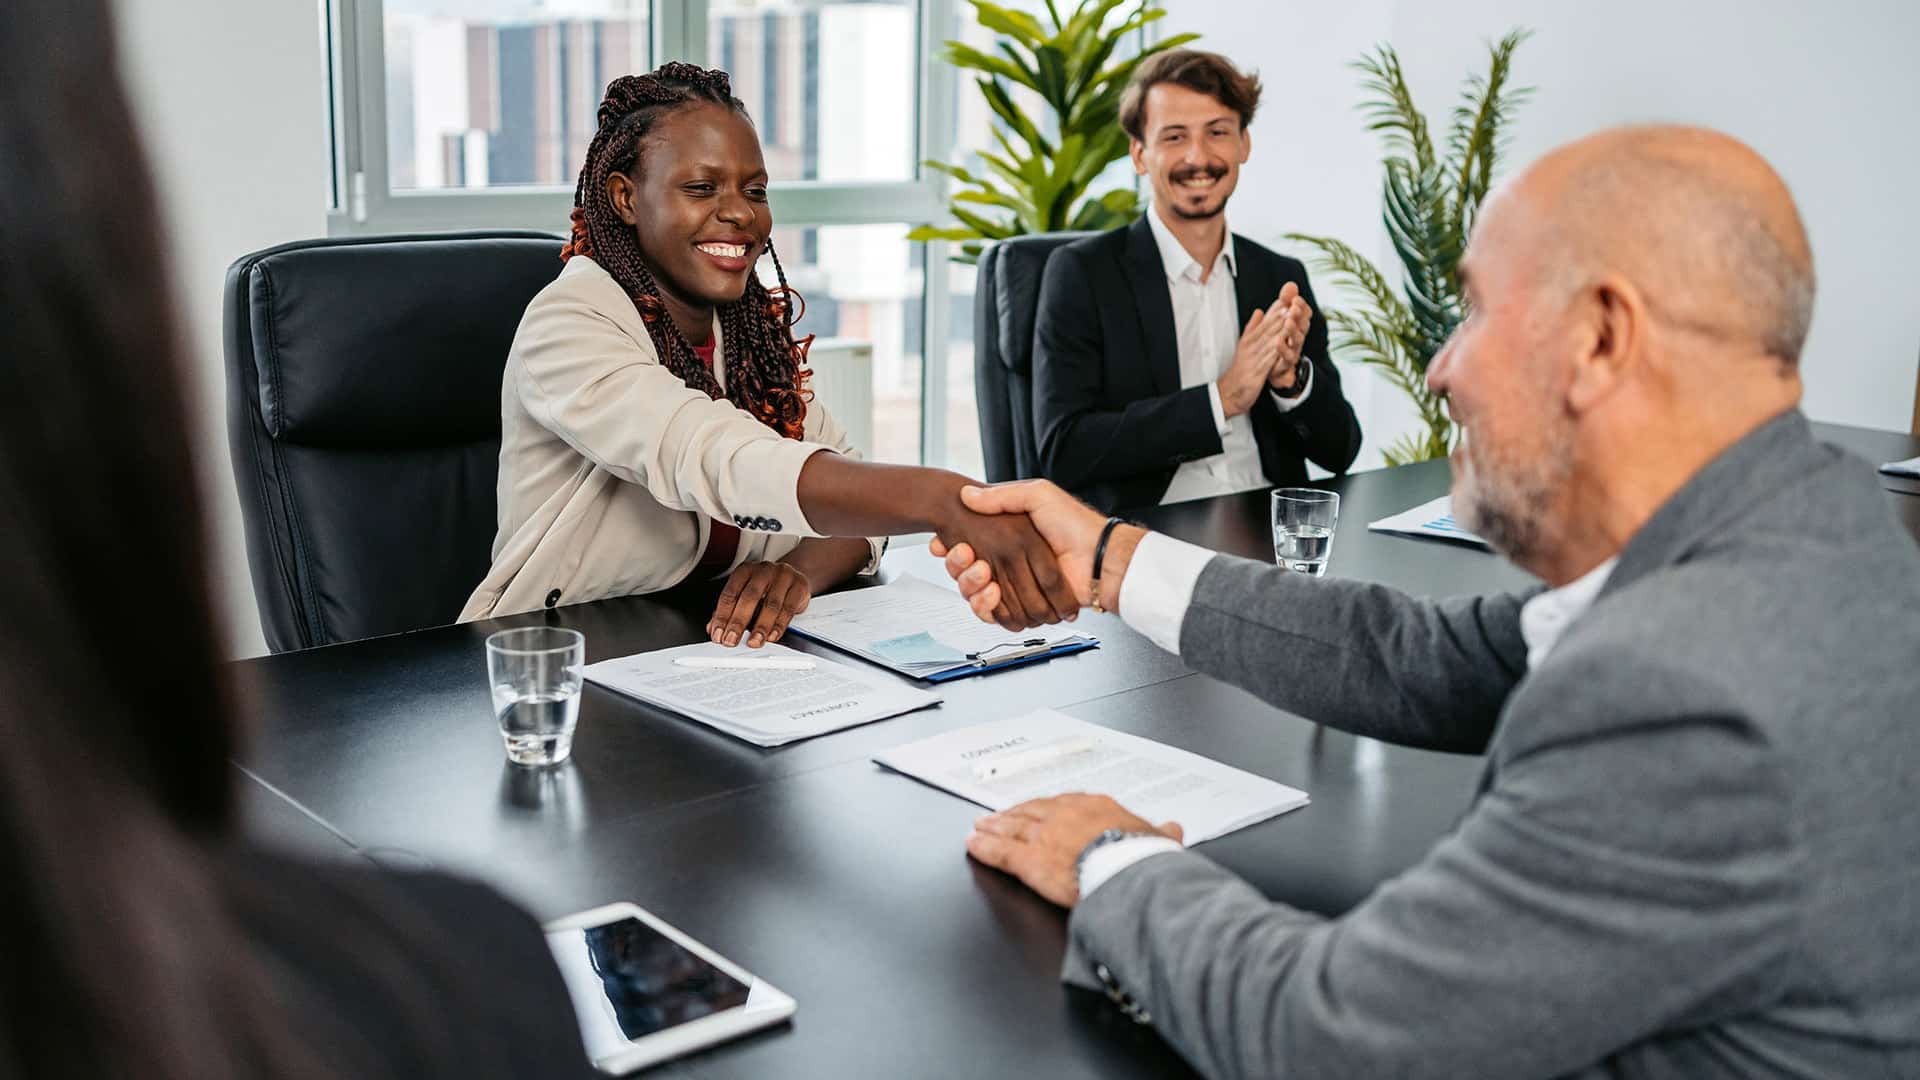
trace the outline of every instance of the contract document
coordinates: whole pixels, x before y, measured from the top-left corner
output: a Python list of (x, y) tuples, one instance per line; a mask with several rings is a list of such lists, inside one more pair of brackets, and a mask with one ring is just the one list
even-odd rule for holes
[[(773, 644), (751, 649), (705, 642), (597, 662), (584, 668), (585, 679), (617, 692), (682, 715), (759, 746), (771, 747), (909, 712), (941, 701), (938, 694), (903, 684), (889, 676)], [(676, 662), (684, 658), (731, 663), (739, 666), (686, 666)], [(781, 661), (781, 665), (756, 666), (769, 660)]]
[(1483, 547), (1487, 546), (1484, 539), (1460, 526), (1452, 512), (1449, 494), (1398, 514), (1372, 522), (1368, 525), (1368, 530), (1420, 537), (1428, 537), (1467, 542)]
[(1306, 793), (1183, 750), (1072, 718), (1054, 710), (1039, 710), (1013, 718), (953, 731), (894, 748), (873, 758), (879, 764), (998, 812), (1031, 799), (1073, 792), (1108, 795), (1139, 816), (1156, 825), (1170, 821), (1182, 824), (1188, 845), (1211, 839), (1303, 806), (1309, 801)]

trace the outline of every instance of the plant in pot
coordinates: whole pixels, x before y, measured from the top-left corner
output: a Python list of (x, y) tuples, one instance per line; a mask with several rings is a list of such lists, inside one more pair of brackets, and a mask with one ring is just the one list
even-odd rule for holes
[[(1064, 0), (1045, 0), (1045, 18), (983, 0), (970, 0), (978, 23), (998, 36), (993, 53), (956, 41), (947, 41), (939, 58), (961, 69), (976, 72), (975, 84), (999, 122), (991, 130), (998, 149), (980, 149), (984, 176), (954, 164), (928, 160), (923, 163), (965, 185), (950, 198), (954, 224), (917, 226), (908, 235), (914, 241), (946, 240), (959, 244), (955, 260), (973, 264), (989, 242), (1027, 233), (1108, 229), (1130, 222), (1139, 212), (1137, 191), (1128, 186), (1094, 196), (1087, 192), (1105, 168), (1128, 153), (1128, 138), (1118, 123), (1119, 100), (1135, 67), (1144, 57), (1194, 41), (1198, 34), (1176, 34), (1129, 55), (1127, 40), (1168, 13), (1150, 0), (1138, 0), (1135, 10), (1112, 18), (1129, 0), (1082, 0), (1063, 18)], [(1014, 100), (1013, 85), (1036, 94), (1048, 112), (1036, 121)]]
[(1363, 111), (1384, 142), (1383, 220), (1401, 266), (1402, 290), (1396, 292), (1383, 272), (1351, 246), (1333, 238), (1290, 233), (1288, 238), (1314, 248), (1312, 264), (1358, 301), (1353, 307), (1326, 311), (1334, 353), (1372, 366), (1414, 403), (1423, 427), (1400, 438), (1383, 450), (1388, 465), (1445, 457), (1454, 445), (1455, 431), (1443, 402), (1426, 389), (1426, 369), (1465, 315), (1457, 268), (1478, 209), (1488, 193), (1506, 141), (1505, 128), (1513, 112), (1532, 92), (1510, 85), (1513, 53), (1529, 33), (1518, 29), (1490, 45), (1488, 72), (1471, 76), (1451, 117), (1443, 148), (1437, 148), (1427, 117), (1416, 107), (1395, 50), (1385, 44), (1353, 65), (1366, 75)]

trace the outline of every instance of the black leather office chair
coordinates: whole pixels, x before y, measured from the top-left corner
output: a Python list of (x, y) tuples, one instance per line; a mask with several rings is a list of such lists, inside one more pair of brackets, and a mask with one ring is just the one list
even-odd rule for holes
[(989, 246), (979, 259), (975, 305), (975, 375), (978, 418), (987, 480), (994, 482), (1039, 476), (1036, 435), (1032, 415), (1032, 359), (1036, 310), (1045, 263), (1055, 249), (1092, 232), (1061, 232), (1016, 237)]
[(452, 622), (488, 568), (495, 521), (502, 371), (518, 321), (530, 299), (559, 273), (561, 239), (538, 232), (510, 231), (330, 239), (290, 243), (244, 256), (227, 271), (224, 317), (229, 436), (254, 588), (267, 643), (277, 652)]

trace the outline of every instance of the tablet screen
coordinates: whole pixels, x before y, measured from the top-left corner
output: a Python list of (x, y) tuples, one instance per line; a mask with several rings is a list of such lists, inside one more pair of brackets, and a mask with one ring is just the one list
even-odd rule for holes
[(588, 1053), (595, 1061), (626, 1048), (630, 1041), (710, 1015), (745, 1005), (751, 988), (639, 919), (630, 917), (597, 926), (549, 932), (547, 938), (578, 1013)]

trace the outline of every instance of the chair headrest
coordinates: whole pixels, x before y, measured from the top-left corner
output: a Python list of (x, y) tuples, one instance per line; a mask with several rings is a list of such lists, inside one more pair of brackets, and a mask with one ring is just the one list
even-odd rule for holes
[(560, 238), (527, 232), (335, 239), (285, 245), (246, 257), (229, 269), (229, 304), (246, 304), (249, 341), (232, 343), (250, 346), (258, 379), (258, 409), (273, 438), (314, 446), (377, 447), (436, 445), (498, 436), (502, 373), (517, 325), (529, 301), (560, 272)]
[(995, 245), (997, 322), (999, 329), (999, 354), (1002, 365), (1010, 371), (1024, 375), (1030, 371), (1037, 308), (1045, 264), (1053, 252), (1065, 244), (1096, 234), (1084, 231), (1027, 235), (1011, 238)]

